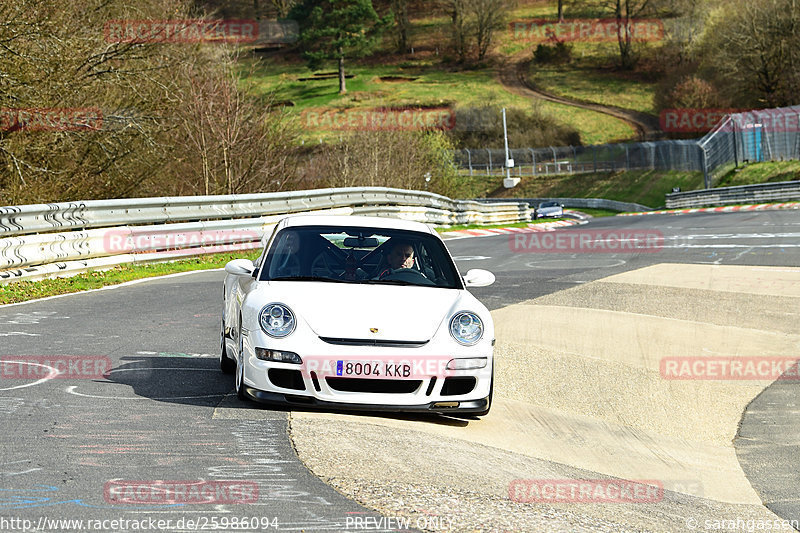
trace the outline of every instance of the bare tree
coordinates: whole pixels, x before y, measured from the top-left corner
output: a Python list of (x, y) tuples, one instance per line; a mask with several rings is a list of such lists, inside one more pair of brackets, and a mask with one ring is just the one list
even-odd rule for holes
[(409, 38), (410, 22), (408, 16), (408, 6), (409, 0), (392, 0), (392, 8), (395, 18), (395, 28), (398, 52), (403, 54), (409, 51), (410, 47), (409, 42)]
[(495, 32), (502, 27), (508, 8), (508, 2), (504, 0), (447, 0), (446, 4), (451, 16), (451, 26), (454, 50), (460, 62), (465, 62), (474, 44), (478, 59), (482, 60), (490, 48)]
[(633, 20), (638, 17), (648, 8), (649, 0), (615, 0), (615, 14), (618, 30), (617, 38), (620, 57), (620, 64), (623, 69), (629, 69), (634, 67), (636, 63), (636, 59), (634, 50), (633, 35), (631, 28)]
[[(320, 186), (339, 187), (366, 186), (380, 186), (419, 190), (427, 189), (445, 195), (456, 193), (457, 171), (453, 161), (452, 145), (448, 137), (440, 132), (379, 131), (375, 132), (352, 132), (344, 136), (341, 141), (335, 144), (324, 145), (307, 167), (306, 171), (318, 177)], [(426, 173), (430, 178), (430, 182), (426, 182)]]
[(800, 91), (800, 77), (797, 66), (800, 59), (800, 0), (762, 0), (755, 2), (748, 0), (727, 0), (721, 13), (706, 29), (703, 43), (704, 65), (718, 77), (717, 85), (736, 98), (740, 105), (757, 105), (770, 107), (797, 104)]
[[(294, 176), (292, 155), (296, 145), (289, 123), (278, 113), (265, 113), (266, 105), (243, 92), (236, 84), (230, 54), (221, 44), (127, 43), (105, 38), (103, 30), (108, 20), (190, 18), (193, 4), (186, 0), (139, 0), (134, 8), (105, 0), (73, 0), (55, 8), (50, 0), (0, 3), (0, 109), (7, 115), (15, 109), (77, 109), (96, 114), (99, 120), (35, 131), (21, 125), (0, 124), (0, 195), (7, 203), (33, 203), (66, 200), (207, 192), (252, 192), (268, 187), (273, 176)], [(197, 128), (205, 111), (205, 129), (200, 133)], [(193, 120), (186, 119), (194, 108)]]
[(297, 129), (282, 111), (272, 109), (268, 102), (262, 102), (239, 89), (235, 55), (230, 55), (218, 59), (219, 76), (208, 76), (209, 65), (198, 62), (183, 65), (181, 76), (189, 82), (177, 111), (181, 126), (180, 131), (185, 133), (185, 147), (198, 156), (188, 161), (189, 171), (202, 176), (202, 190), (196, 186), (191, 194), (231, 194), (282, 189), (292, 177), (297, 164), (296, 153), (292, 146), (296, 144)]
[[(279, 18), (286, 18), (291, 10), (297, 2), (294, 0), (271, 0), (271, 2), (276, 9), (278, 13)], [(256, 11), (258, 13), (258, 0), (254, 0)]]
[(495, 32), (503, 27), (503, 22), (507, 12), (508, 4), (505, 0), (471, 0), (471, 10), (475, 18), (475, 28), (476, 42), (478, 50), (478, 59), (482, 60), (485, 56), (490, 46)]
[(464, 62), (467, 58), (469, 50), (469, 24), (468, 20), (469, 14), (469, 5), (471, 0), (447, 0), (448, 8), (451, 15), (451, 24), (454, 50), (460, 62)]

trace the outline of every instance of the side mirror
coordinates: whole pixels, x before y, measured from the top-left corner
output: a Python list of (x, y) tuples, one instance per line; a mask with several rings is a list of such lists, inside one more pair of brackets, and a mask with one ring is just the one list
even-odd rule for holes
[(471, 269), (465, 274), (464, 279), (465, 285), (468, 287), (483, 287), (488, 286), (494, 283), (496, 278), (495, 278), (494, 274), (486, 270), (480, 269)]
[(255, 269), (253, 262), (247, 259), (236, 259), (227, 263), (224, 270), (229, 274), (239, 276), (252, 276)]

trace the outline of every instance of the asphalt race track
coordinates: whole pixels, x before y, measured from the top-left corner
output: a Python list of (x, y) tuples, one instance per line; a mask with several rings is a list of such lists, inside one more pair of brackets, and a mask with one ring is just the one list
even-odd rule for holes
[[(23, 525), (43, 531), (80, 531), (80, 527), (46, 522), (73, 519), (97, 520), (95, 531), (145, 530), (149, 520), (165, 520), (159, 531), (268, 531), (525, 530), (644, 531), (721, 530), (713, 520), (800, 520), (800, 432), (796, 416), (800, 389), (797, 381), (669, 381), (659, 376), (658, 358), (694, 354), (793, 357), (800, 351), (800, 211), (771, 212), (600, 218), (568, 231), (662, 233), (664, 241), (654, 249), (618, 252), (577, 249), (543, 253), (515, 234), (447, 241), (462, 271), (483, 267), (497, 274), (495, 285), (473, 291), (493, 312), (498, 329), (496, 405), (485, 419), (288, 412), (241, 403), (233, 393), (233, 379), (217, 369), (222, 271), (166, 277), (88, 293), (0, 307), (0, 442), (0, 531), (21, 531)], [(536, 503), (513, 501), (510, 481), (530, 479), (661, 479), (665, 495), (655, 503)], [(256, 501), (178, 504), (159, 503), (157, 495), (122, 503), (109, 495), (108, 487), (121, 480), (236, 481), (256, 489)], [(78, 355), (113, 369), (106, 379), (90, 371), (50, 379), (47, 360)]]

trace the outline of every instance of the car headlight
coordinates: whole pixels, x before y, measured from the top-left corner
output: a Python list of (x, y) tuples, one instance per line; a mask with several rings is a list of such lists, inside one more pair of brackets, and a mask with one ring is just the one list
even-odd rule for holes
[(273, 337), (281, 338), (290, 335), (294, 330), (296, 326), (296, 322), (293, 312), (286, 306), (279, 303), (271, 303), (263, 307), (259, 315), (259, 320), (262, 330), (267, 334)]
[(474, 345), (480, 340), (483, 334), (483, 325), (481, 320), (475, 313), (464, 311), (459, 311), (450, 319), (450, 332), (452, 337), (458, 342), (463, 345)]

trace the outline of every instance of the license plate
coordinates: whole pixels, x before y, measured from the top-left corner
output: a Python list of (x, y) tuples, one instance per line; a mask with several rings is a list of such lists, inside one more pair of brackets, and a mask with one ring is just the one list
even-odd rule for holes
[(337, 360), (336, 367), (335, 376), (346, 377), (377, 378), (387, 379), (407, 378), (411, 377), (411, 365), (403, 363), (382, 362), (370, 361), (359, 361)]

